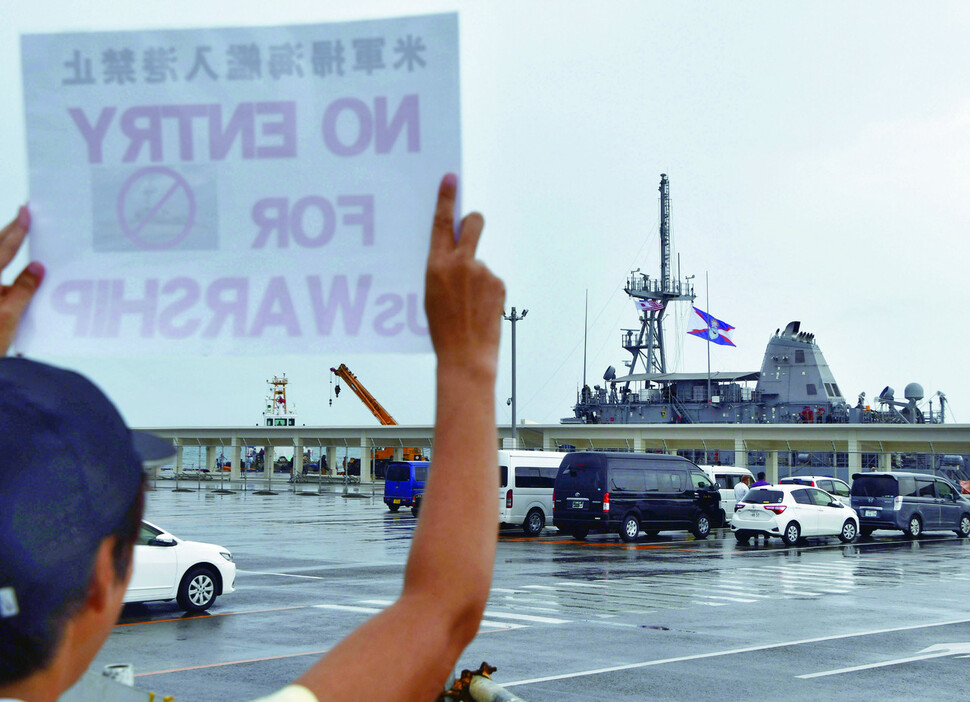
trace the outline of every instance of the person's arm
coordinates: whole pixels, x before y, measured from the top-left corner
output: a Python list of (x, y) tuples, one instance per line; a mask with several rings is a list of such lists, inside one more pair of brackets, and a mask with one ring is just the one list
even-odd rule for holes
[[(10, 286), (0, 286), (0, 356), (6, 355), (13, 340), (21, 318), (30, 300), (42, 281), (44, 270), (43, 265), (33, 261), (18, 276)], [(29, 212), (25, 206), (20, 208), (17, 218), (0, 231), (0, 272), (9, 264), (17, 253), (29, 229), (30, 223)]]
[(394, 604), (359, 627), (295, 682), (312, 690), (320, 700), (434, 700), (443, 690), (458, 657), (477, 632), (489, 594), (497, 539), (497, 431), (494, 416), (494, 391), (504, 293), (504, 284), (474, 257), (484, 222), (480, 214), (469, 214), (462, 222), (457, 243), (454, 236), (455, 176), (444, 177), (439, 190), (427, 268), (425, 302), (431, 338), (437, 357), (436, 425), (432, 464), (406, 569), (402, 594)]

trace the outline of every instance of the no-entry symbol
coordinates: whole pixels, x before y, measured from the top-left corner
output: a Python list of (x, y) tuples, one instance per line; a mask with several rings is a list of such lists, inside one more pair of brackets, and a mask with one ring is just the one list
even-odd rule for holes
[(120, 227), (125, 236), (139, 248), (150, 250), (161, 250), (173, 248), (186, 238), (195, 223), (197, 208), (195, 196), (189, 184), (183, 176), (173, 169), (162, 166), (153, 166), (139, 169), (125, 181), (118, 195), (117, 214)]

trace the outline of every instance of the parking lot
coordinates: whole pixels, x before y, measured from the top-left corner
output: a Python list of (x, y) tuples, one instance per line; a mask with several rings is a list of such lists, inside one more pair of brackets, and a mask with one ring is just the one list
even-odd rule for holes
[[(498, 667), (495, 679), (527, 700), (734, 699), (748, 695), (780, 699), (963, 699), (970, 646), (970, 542), (949, 532), (927, 533), (915, 541), (884, 530), (848, 546), (833, 538), (807, 540), (790, 549), (777, 540), (740, 545), (725, 529), (700, 542), (684, 532), (668, 532), (627, 545), (611, 534), (578, 542), (547, 528), (539, 538), (525, 538), (520, 531), (502, 531), (489, 603), (479, 635), (463, 656), (459, 666), (476, 669), (483, 660)], [(174, 602), (126, 606), (120, 622), (93, 665), (133, 662), (139, 687), (184, 700), (243, 700), (263, 695), (291, 681), (340, 638), (397, 596), (415, 522), (409, 512), (390, 513), (368, 486), (332, 487), (319, 494), (215, 495), (211, 491), (175, 492), (162, 485), (149, 495), (146, 518), (185, 539), (215, 542), (231, 549), (238, 568), (237, 592), (219, 599), (207, 615), (185, 615)], [(388, 658), (390, 676), (401, 656), (375, 650), (373, 656)]]

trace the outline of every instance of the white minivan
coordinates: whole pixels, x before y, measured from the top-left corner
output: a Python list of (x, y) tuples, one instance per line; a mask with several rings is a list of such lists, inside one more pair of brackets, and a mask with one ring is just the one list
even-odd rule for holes
[(498, 450), (499, 479), (499, 524), (520, 526), (527, 536), (537, 536), (551, 520), (553, 511), (552, 498), (553, 488), (560, 464), (566, 453), (562, 452), (511, 450)]
[(721, 496), (720, 508), (721, 512), (721, 523), (717, 526), (727, 526), (734, 513), (734, 507), (736, 502), (734, 488), (740, 482), (742, 477), (746, 475), (750, 478), (751, 484), (755, 480), (753, 474), (746, 468), (716, 465), (701, 465), (700, 467), (718, 486)]

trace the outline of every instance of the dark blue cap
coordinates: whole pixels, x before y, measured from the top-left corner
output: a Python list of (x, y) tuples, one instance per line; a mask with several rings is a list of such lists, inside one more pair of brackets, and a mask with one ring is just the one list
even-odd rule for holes
[(84, 594), (94, 556), (103, 538), (123, 527), (124, 517), (136, 500), (142, 484), (143, 461), (160, 460), (175, 454), (172, 442), (128, 429), (114, 405), (94, 383), (77, 373), (21, 358), (0, 357), (0, 636), (8, 625), (26, 633), (60, 610), (65, 603)]

